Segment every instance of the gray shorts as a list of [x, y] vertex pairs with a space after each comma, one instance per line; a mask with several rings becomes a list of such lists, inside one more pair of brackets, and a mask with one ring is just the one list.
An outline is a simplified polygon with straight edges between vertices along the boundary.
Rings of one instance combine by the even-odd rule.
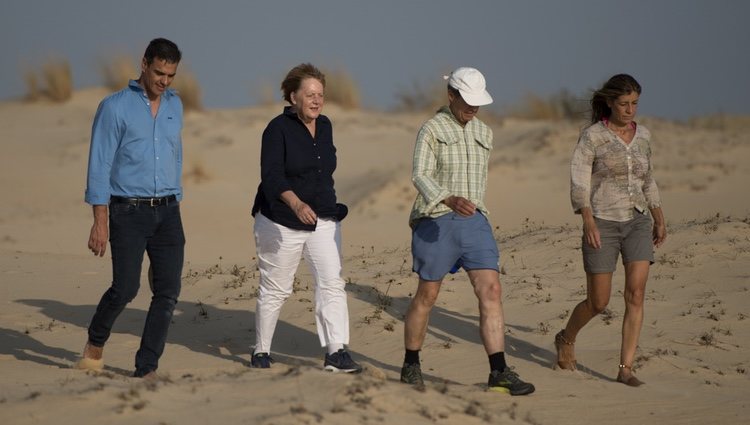
[[584, 236], [582, 240], [582, 249], [584, 269], [587, 273], [611, 273], [615, 271], [618, 257], [622, 252], [622, 262], [625, 264], [636, 261], [649, 261], [652, 265], [654, 261], [653, 232], [653, 222], [649, 215], [636, 212], [634, 218], [628, 221], [620, 222], [606, 220], [594, 217], [601, 239], [601, 248], [595, 249], [587, 244]]
[[436, 218], [426, 218], [419, 221], [413, 229], [412, 238], [413, 271], [417, 273], [421, 279], [429, 281], [440, 281], [447, 273], [456, 271], [462, 266], [465, 270], [488, 269], [499, 270], [499, 251], [490, 225], [486, 217], [478, 212], [469, 217], [464, 217], [452, 212]]

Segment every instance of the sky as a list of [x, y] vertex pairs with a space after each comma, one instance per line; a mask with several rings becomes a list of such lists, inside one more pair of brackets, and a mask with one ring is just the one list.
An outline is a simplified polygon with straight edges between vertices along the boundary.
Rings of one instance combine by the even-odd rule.
[[201, 84], [204, 107], [231, 108], [259, 104], [264, 88], [277, 87], [290, 67], [310, 61], [322, 69], [346, 71], [359, 86], [364, 107], [392, 110], [401, 92], [443, 83], [441, 76], [460, 66], [472, 66], [483, 72], [497, 111], [509, 111], [531, 94], [544, 97], [566, 90], [583, 101], [610, 76], [622, 72], [631, 74], [643, 85], [639, 114], [679, 120], [710, 114], [750, 114], [750, 1], [742, 0], [525, 0], [359, 0], [277, 1], [185, 0], [181, 1], [31, 0], [3, 0], [0, 16], [0, 100], [24, 96], [23, 67], [38, 67], [51, 58], [68, 59], [76, 88], [104, 85], [99, 64], [120, 54], [140, 59], [150, 39], [163, 36], [177, 43], [183, 53], [182, 69], [189, 69]]

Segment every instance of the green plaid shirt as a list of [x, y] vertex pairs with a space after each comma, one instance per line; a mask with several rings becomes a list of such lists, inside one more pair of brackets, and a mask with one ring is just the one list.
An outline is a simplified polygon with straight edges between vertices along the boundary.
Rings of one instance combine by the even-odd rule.
[[412, 180], [418, 192], [410, 216], [409, 222], [412, 227], [417, 220], [426, 217], [435, 218], [452, 211], [442, 201], [451, 195], [463, 197], [473, 202], [482, 213], [488, 214], [484, 201], [487, 178], [488, 160], [493, 144], [492, 129], [475, 117], [462, 128], [448, 107], [444, 106], [435, 115], [422, 126], [418, 134], [414, 150]]

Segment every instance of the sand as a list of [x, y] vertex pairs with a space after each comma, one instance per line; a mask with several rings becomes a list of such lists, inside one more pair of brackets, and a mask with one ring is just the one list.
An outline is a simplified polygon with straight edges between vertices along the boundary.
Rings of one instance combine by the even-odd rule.
[[750, 200], [747, 189], [750, 179], [750, 120], [746, 117], [709, 117], [686, 124], [641, 117], [653, 134], [654, 165], [668, 223], [668, 240], [658, 251], [647, 288], [646, 314], [635, 367], [645, 386], [632, 389], [616, 382], [622, 314], [622, 267], [618, 267], [610, 306], [581, 331], [576, 344], [579, 372], [554, 370], [553, 335], [564, 325], [571, 309], [585, 294], [580, 252], [580, 219], [572, 213], [569, 201], [568, 165], [581, 123], [488, 119], [495, 133], [487, 200], [501, 253], [507, 352], [510, 364], [538, 389], [531, 397], [514, 397], [485, 391], [488, 365], [479, 337], [477, 303], [464, 273], [448, 277], [434, 311], [422, 355], [427, 386], [420, 390], [397, 382], [403, 355], [403, 317], [416, 285], [409, 250], [408, 212], [416, 192], [410, 182], [411, 155], [416, 131], [429, 114], [349, 111], [327, 104], [325, 112], [332, 120], [340, 164], [335, 176], [339, 199], [350, 206], [350, 216], [343, 222], [344, 255], [351, 324], [351, 352], [367, 369], [359, 376], [324, 373], [312, 312], [312, 280], [306, 265], [299, 267], [297, 289], [284, 307], [274, 340], [274, 368], [259, 371], [249, 367], [258, 279], [249, 210], [259, 180], [258, 161], [261, 131], [283, 105], [190, 113], [184, 118], [185, 194], [182, 210], [187, 240], [183, 287], [156, 382], [130, 378], [150, 295], [146, 286], [120, 317], [105, 350], [106, 370], [98, 375], [71, 369], [85, 343], [87, 323], [111, 278], [109, 257], [93, 257], [86, 248], [92, 210], [83, 201], [91, 120], [104, 89], [86, 89], [65, 104], [0, 102], [0, 189], [0, 424], [192, 424], [215, 423], [282, 424], [464, 424], [485, 423], [576, 424], [580, 423], [741, 424], [750, 413]]

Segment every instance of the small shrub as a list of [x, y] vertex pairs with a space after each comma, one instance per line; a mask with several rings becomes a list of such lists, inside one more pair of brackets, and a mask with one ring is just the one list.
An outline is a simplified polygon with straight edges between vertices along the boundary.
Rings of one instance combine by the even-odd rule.
[[435, 111], [441, 106], [447, 104], [447, 84], [443, 82], [437, 82], [428, 86], [414, 80], [410, 87], [400, 88], [395, 96], [397, 101], [395, 109], [398, 111]]
[[212, 177], [210, 173], [204, 164], [201, 160], [193, 160], [189, 169], [184, 171], [183, 176], [186, 181], [190, 181], [198, 184], [210, 181]]
[[69, 63], [66, 59], [53, 59], [44, 64], [42, 70], [45, 83], [45, 90], [47, 97], [56, 102], [63, 102], [69, 100], [72, 95], [73, 87], [72, 74]]
[[100, 70], [104, 85], [111, 91], [117, 91], [127, 86], [129, 80], [138, 78], [140, 73], [136, 60], [126, 55], [117, 55], [108, 60], [101, 63]]
[[43, 85], [39, 84], [40, 79], [35, 70], [28, 68], [24, 71], [24, 78], [27, 88], [26, 99], [32, 101], [46, 99], [58, 102], [63, 102], [68, 100], [72, 97], [73, 88], [72, 73], [68, 61], [64, 59], [50, 59], [41, 66], [41, 78]]
[[346, 109], [356, 109], [360, 107], [360, 92], [357, 84], [348, 72], [341, 70], [334, 70], [332, 71], [323, 71], [326, 76], [325, 98], [327, 102], [334, 103]]
[[176, 91], [180, 97], [185, 111], [199, 111], [203, 109], [202, 102], [202, 91], [197, 79], [192, 72], [185, 68], [181, 65], [178, 69], [177, 74], [171, 86]]
[[531, 93], [527, 94], [521, 105], [516, 107], [511, 110], [510, 115], [518, 118], [548, 120], [577, 120], [584, 119], [588, 101], [577, 98], [565, 89], [560, 91], [545, 98]]
[[34, 71], [30, 69], [26, 69], [23, 75], [27, 89], [26, 100], [31, 101], [37, 101], [42, 97], [42, 93], [39, 84], [38, 78]]

